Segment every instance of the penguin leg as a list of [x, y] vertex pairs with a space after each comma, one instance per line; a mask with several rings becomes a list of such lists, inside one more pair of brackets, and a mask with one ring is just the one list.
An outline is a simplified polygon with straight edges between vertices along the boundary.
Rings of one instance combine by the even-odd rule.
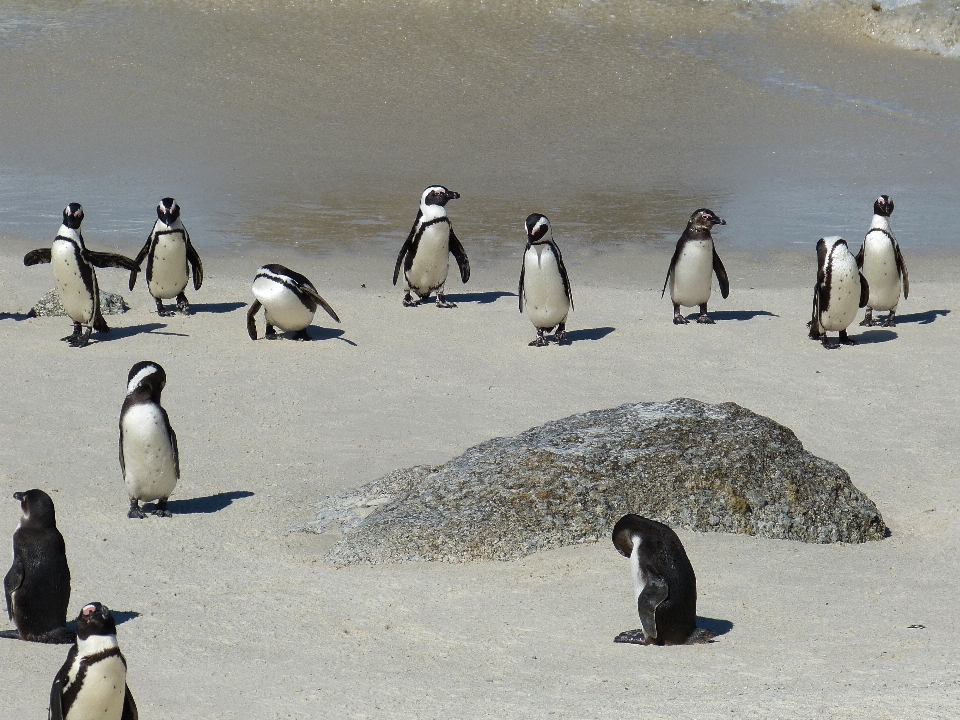
[[839, 332], [839, 343], [845, 345], [857, 345], [856, 341], [850, 338], [845, 330]]
[[557, 327], [556, 331], [554, 335], [554, 340], [559, 344], [570, 344], [567, 338], [565, 327], [565, 323], [560, 323]]
[[889, 314], [885, 320], [881, 323], [882, 327], [895, 327], [895, 310], [890, 310]]
[[439, 308], [454, 308], [458, 306], [454, 303], [446, 300], [444, 293], [442, 289], [438, 289], [436, 295], [436, 306]]
[[61, 338], [61, 341], [67, 342], [71, 344], [79, 339], [81, 335], [81, 327], [80, 323], [74, 322], [74, 326], [73, 333], [65, 337]]
[[168, 518], [173, 516], [167, 509], [168, 498], [161, 498], [157, 500], [155, 509], [153, 513], [155, 516]]
[[278, 335], [273, 325], [268, 322], [266, 325], [264, 337], [271, 340], [276, 339]]
[[405, 293], [402, 303], [404, 307], [415, 307], [420, 305], [421, 303], [420, 299], [414, 300], [409, 289]]
[[715, 324], [715, 321], [710, 318], [707, 311], [707, 303], [703, 303], [705, 304], [700, 305], [700, 314], [697, 320], [697, 324]]
[[537, 332], [537, 338], [529, 343], [528, 345], [534, 347], [544, 347], [548, 345], [548, 341], [544, 336], [545, 330], [538, 327]]
[[834, 342], [830, 340], [826, 332], [824, 332], [821, 338], [822, 344], [824, 348], [828, 349], [839, 349], [840, 346], [839, 342]]
[[84, 326], [82, 333], [78, 336], [68, 340], [68, 344], [72, 347], [85, 347], [89, 344], [89, 340], [92, 333], [92, 326]]
[[859, 323], [861, 326], [865, 326], [869, 327], [875, 324], [872, 313], [872, 308], [868, 307], [865, 312], [864, 320]]
[[157, 310], [158, 315], [162, 317], [169, 317], [174, 315], [174, 312], [171, 310], [167, 310], [164, 308], [162, 299], [156, 297], [155, 299]]
[[306, 327], [295, 334], [294, 339], [298, 341], [311, 341], [312, 339]]
[[133, 519], [144, 519], [145, 515], [139, 505], [137, 498], [130, 498], [130, 508], [128, 512], [128, 518]]
[[690, 322], [682, 316], [680, 305], [674, 302], [674, 312], [673, 323], [678, 325], [683, 324], [687, 324]]
[[176, 304], [178, 309], [181, 314], [186, 315], [190, 315], [190, 305], [188, 300], [185, 295], [186, 294], [182, 292], [177, 295], [176, 300]]

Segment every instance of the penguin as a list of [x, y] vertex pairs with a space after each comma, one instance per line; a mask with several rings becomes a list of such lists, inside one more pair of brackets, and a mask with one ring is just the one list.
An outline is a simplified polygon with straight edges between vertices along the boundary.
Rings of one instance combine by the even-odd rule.
[[613, 543], [620, 554], [630, 559], [641, 629], [622, 633], [615, 641], [652, 645], [678, 645], [710, 642], [714, 632], [696, 626], [696, 578], [694, 570], [676, 533], [667, 525], [633, 514], [626, 514], [615, 524], [612, 534]]
[[157, 362], [142, 361], [133, 365], [128, 374], [126, 395], [121, 408], [119, 424], [119, 459], [123, 478], [130, 501], [128, 518], [142, 519], [146, 516], [139, 505], [140, 501], [156, 501], [155, 515], [159, 517], [172, 517], [166, 507], [168, 499], [174, 490], [180, 477], [179, 456], [177, 439], [166, 412], [160, 404], [161, 393], [166, 383], [165, 371]]
[[869, 327], [875, 324], [873, 317], [873, 310], [888, 310], [889, 314], [881, 324], [885, 327], [895, 327], [895, 316], [901, 291], [901, 283], [904, 300], [909, 296], [909, 279], [907, 269], [897, 241], [891, 231], [890, 217], [894, 209], [893, 199], [886, 195], [882, 195], [874, 202], [874, 213], [871, 224], [860, 250], [856, 256], [857, 264], [869, 286], [869, 298], [867, 302], [865, 317], [860, 325]]
[[[189, 315], [189, 303], [184, 292], [191, 267], [194, 290], [199, 290], [203, 280], [203, 268], [201, 259], [191, 243], [190, 237], [180, 218], [180, 207], [173, 198], [168, 197], [161, 199], [157, 207], [157, 220], [145, 244], [134, 260], [139, 267], [146, 258], [146, 274], [149, 293], [155, 298], [158, 316], [173, 316], [173, 310], [164, 310], [163, 299], [176, 298], [176, 305], [181, 314]], [[130, 274], [129, 289], [133, 291], [137, 278], [137, 271]]]
[[65, 662], [54, 678], [50, 693], [49, 720], [138, 720], [138, 709], [126, 681], [127, 664], [118, 644], [115, 620], [107, 607], [97, 601], [82, 607], [76, 622], [77, 634], [76, 642], [69, 652]]
[[[448, 255], [452, 253], [458, 264], [462, 283], [466, 284], [470, 277], [470, 266], [465, 250], [454, 232], [445, 207], [448, 200], [460, 198], [460, 194], [441, 186], [430, 186], [423, 191], [419, 209], [412, 228], [398, 255], [392, 282], [396, 286], [402, 265], [404, 270], [405, 288], [403, 307], [413, 307], [419, 305], [436, 290], [436, 307], [441, 308], [454, 308], [457, 304], [446, 301], [443, 290], [448, 272]], [[418, 300], [413, 300], [411, 290], [418, 295]]]
[[706, 311], [711, 292], [711, 272], [716, 273], [723, 299], [729, 296], [729, 281], [724, 267], [716, 251], [711, 235], [711, 227], [727, 223], [708, 208], [700, 208], [693, 213], [677, 244], [671, 260], [661, 297], [669, 286], [674, 307], [673, 324], [685, 324], [689, 322], [681, 313], [681, 306], [688, 307], [699, 306], [700, 312], [697, 322], [701, 324], [715, 324]]
[[120, 254], [96, 252], [86, 249], [80, 230], [84, 214], [80, 203], [70, 203], [63, 211], [63, 222], [50, 249], [39, 249], [28, 252], [23, 261], [25, 266], [51, 263], [58, 293], [67, 314], [74, 322], [74, 330], [72, 334], [61, 339], [73, 347], [83, 347], [87, 345], [92, 331], [108, 332], [109, 328], [101, 313], [97, 277], [94, 268], [116, 267], [139, 272], [139, 264]]
[[857, 344], [847, 336], [846, 329], [855, 319], [859, 307], [865, 307], [869, 296], [869, 284], [859, 270], [857, 262], [844, 240], [837, 236], [820, 239], [817, 244], [818, 272], [814, 291], [812, 319], [808, 324], [810, 339], [821, 339], [826, 349], [837, 349], [839, 344], [828, 341], [826, 331], [839, 331], [839, 343], [849, 345]]
[[312, 283], [304, 276], [280, 264], [263, 265], [257, 272], [252, 289], [255, 299], [247, 313], [247, 330], [251, 339], [257, 340], [255, 316], [263, 306], [266, 322], [265, 339], [275, 339], [277, 335], [274, 325], [285, 331], [296, 333], [295, 339], [301, 341], [311, 341], [307, 328], [312, 321], [318, 306], [322, 307], [337, 323], [341, 322], [333, 309], [320, 295]]
[[567, 341], [565, 327], [568, 313], [573, 307], [572, 293], [568, 276], [560, 250], [553, 238], [551, 225], [547, 217], [538, 213], [532, 213], [525, 221], [527, 240], [522, 262], [518, 292], [519, 298], [519, 311], [523, 313], [526, 301], [527, 314], [537, 331], [537, 337], [528, 345], [539, 347], [547, 346], [548, 342], [544, 334], [556, 327], [554, 339], [559, 344]]
[[33, 489], [25, 492], [17, 492], [12, 496], [20, 502], [23, 515], [13, 536], [13, 562], [4, 579], [4, 586], [8, 616], [16, 625], [16, 633], [4, 632], [2, 636], [43, 643], [73, 643], [74, 635], [66, 626], [66, 617], [71, 591], [70, 574], [63, 537], [56, 526], [55, 508], [51, 498], [43, 490]]

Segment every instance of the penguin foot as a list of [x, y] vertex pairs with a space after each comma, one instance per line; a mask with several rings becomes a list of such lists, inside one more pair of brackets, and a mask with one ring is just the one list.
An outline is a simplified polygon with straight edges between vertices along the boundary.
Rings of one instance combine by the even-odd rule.
[[673, 320], [673, 324], [678, 325], [689, 324], [689, 320], [688, 320], [679, 314], [675, 314]]
[[684, 642], [685, 645], [697, 644], [714, 643], [713, 639], [715, 635], [714, 631], [704, 628], [696, 628], [693, 632]]
[[832, 349], [839, 349], [841, 345], [837, 342], [833, 342], [829, 340], [825, 335], [822, 339], [822, 344], [824, 348], [829, 350]]
[[702, 314], [698, 316], [697, 321], [698, 324], [715, 324], [715, 321], [709, 317], [710, 316], [706, 314]]
[[171, 317], [175, 315], [174, 311], [170, 309], [158, 309], [157, 316], [164, 317]]
[[870, 327], [876, 324], [871, 316], [866, 316], [864, 320], [859, 323], [860, 326]]
[[458, 306], [454, 303], [446, 300], [444, 295], [442, 293], [438, 293], [436, 299], [436, 306], [439, 308], [445, 309], [454, 308]]
[[841, 333], [839, 340], [839, 344], [851, 346], [857, 345], [857, 342], [850, 338], [844, 333]]
[[416, 307], [420, 305], [421, 301], [420, 299], [414, 300], [409, 292], [404, 295], [402, 303], [404, 307]]
[[547, 339], [541, 335], [532, 341], [528, 343], [528, 346], [535, 347], [545, 347], [549, 344]]
[[651, 644], [645, 633], [642, 629], [623, 631], [613, 639], [615, 643], [639, 644], [644, 645]]
[[190, 315], [190, 305], [185, 295], [182, 293], [177, 296], [176, 301], [177, 299], [176, 305], [180, 314], [185, 315]]
[[277, 339], [278, 335], [273, 325], [267, 324], [264, 335], [264, 339], [270, 340]]
[[304, 329], [297, 332], [293, 338], [297, 341], [311, 341], [312, 339], [307, 330], [308, 329]]
[[158, 517], [167, 518], [171, 518], [173, 514], [164, 507], [162, 508], [158, 506], [155, 510], [154, 510], [152, 514]]
[[92, 328], [86, 327], [81, 335], [74, 337], [72, 336], [67, 340], [70, 347], [86, 347], [89, 343], [90, 336], [92, 332]]
[[895, 327], [895, 315], [891, 312], [890, 314], [881, 324], [882, 327]]
[[140, 507], [138, 501], [135, 499], [131, 499], [130, 506], [128, 513], [128, 518], [133, 519], [144, 519], [145, 515], [143, 511]]
[[80, 323], [74, 323], [74, 329], [72, 334], [61, 338], [61, 342], [62, 341], [70, 343], [79, 339], [81, 336], [82, 329]]
[[567, 335], [564, 324], [560, 324], [557, 329], [553, 337], [554, 341], [558, 344], [565, 345], [571, 344], [567, 337]]

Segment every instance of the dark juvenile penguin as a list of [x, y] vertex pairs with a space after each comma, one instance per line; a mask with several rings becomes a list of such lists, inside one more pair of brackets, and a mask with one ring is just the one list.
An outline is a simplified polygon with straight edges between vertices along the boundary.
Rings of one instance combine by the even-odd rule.
[[[820, 239], [817, 244], [818, 264], [817, 280], [814, 291], [812, 318], [808, 324], [810, 338], [822, 340], [824, 347], [828, 349], [836, 349], [840, 344], [855, 345], [855, 341], [848, 337], [846, 330], [855, 319], [859, 307], [866, 305], [869, 295], [869, 284], [859, 270], [857, 262], [843, 239], [837, 236]], [[839, 343], [828, 341], [827, 331], [839, 331]]]
[[155, 516], [172, 517], [167, 508], [167, 502], [180, 477], [179, 457], [177, 439], [166, 412], [160, 404], [161, 395], [166, 379], [165, 370], [156, 362], [140, 361], [129, 370], [126, 395], [121, 408], [119, 424], [119, 460], [126, 489], [130, 499], [129, 518], [141, 519], [145, 516], [138, 502], [156, 501]]
[[716, 274], [723, 299], [729, 296], [729, 281], [724, 267], [716, 251], [710, 230], [715, 224], [723, 225], [727, 223], [709, 209], [701, 208], [692, 214], [686, 227], [677, 243], [675, 251], [672, 257], [661, 297], [669, 286], [674, 309], [673, 324], [685, 324], [689, 322], [681, 313], [681, 307], [699, 306], [700, 312], [697, 322], [703, 324], [714, 324], [708, 314], [707, 307], [712, 288], [712, 274]]
[[319, 294], [315, 287], [305, 276], [279, 264], [269, 264], [261, 267], [257, 272], [252, 288], [255, 299], [247, 313], [247, 330], [251, 339], [257, 340], [255, 316], [262, 306], [264, 310], [266, 324], [265, 339], [274, 339], [278, 337], [274, 326], [288, 332], [296, 332], [295, 340], [308, 342], [311, 338], [307, 330], [319, 305], [337, 322], [341, 322], [333, 309]]
[[869, 296], [864, 320], [860, 323], [861, 327], [875, 325], [873, 310], [890, 311], [887, 317], [881, 324], [885, 327], [894, 327], [896, 310], [899, 302], [901, 286], [904, 299], [908, 298], [909, 288], [909, 281], [907, 269], [897, 241], [892, 232], [889, 219], [894, 209], [893, 199], [886, 195], [882, 195], [874, 202], [874, 214], [870, 226], [860, 250], [856, 257], [857, 264], [869, 286]]
[[615, 526], [612, 535], [613, 543], [620, 554], [630, 559], [638, 610], [642, 629], [620, 634], [615, 641], [654, 645], [677, 645], [709, 642], [713, 635], [712, 631], [696, 627], [696, 576], [679, 538], [672, 529], [661, 523], [633, 514], [622, 516]]
[[[173, 310], [164, 310], [163, 300], [175, 297], [178, 310], [183, 314], [189, 314], [189, 303], [184, 291], [189, 279], [189, 271], [192, 267], [193, 290], [199, 290], [203, 280], [203, 268], [201, 260], [191, 242], [190, 237], [180, 218], [180, 207], [173, 198], [167, 197], [161, 200], [157, 207], [157, 220], [145, 244], [137, 256], [135, 261], [139, 267], [146, 258], [146, 273], [148, 290], [155, 299], [159, 316], [172, 316]], [[129, 289], [133, 291], [138, 272], [133, 271], [130, 276]]]
[[138, 720], [138, 713], [135, 701], [126, 683], [127, 665], [118, 645], [115, 620], [106, 605], [95, 602], [83, 607], [76, 621], [77, 634], [76, 643], [70, 650], [66, 660], [54, 679], [50, 695], [49, 720]]
[[34, 489], [12, 495], [20, 502], [23, 515], [13, 537], [13, 563], [4, 580], [4, 586], [8, 616], [16, 624], [17, 632], [4, 632], [3, 637], [17, 637], [28, 641], [48, 643], [73, 643], [73, 633], [65, 627], [71, 589], [70, 576], [63, 537], [56, 526], [55, 509], [51, 498], [42, 490]]
[[548, 344], [545, 333], [555, 328], [554, 341], [563, 344], [566, 340], [565, 326], [568, 313], [573, 307], [571, 287], [559, 248], [553, 239], [551, 224], [545, 215], [535, 213], [528, 216], [525, 222], [527, 241], [523, 257], [518, 291], [520, 312], [526, 311], [529, 318], [537, 330], [537, 338], [528, 345], [542, 347]]
[[[395, 267], [392, 284], [396, 285], [402, 265], [405, 282], [404, 307], [418, 306], [436, 290], [436, 305], [440, 308], [455, 308], [455, 303], [446, 301], [443, 289], [447, 277], [449, 262], [448, 257], [451, 252], [458, 263], [462, 282], [466, 284], [470, 277], [470, 266], [465, 250], [454, 232], [444, 204], [453, 199], [458, 199], [461, 195], [442, 186], [431, 186], [424, 190], [417, 215], [412, 228], [400, 251]], [[412, 299], [411, 291], [417, 293], [419, 300]]]
[[26, 254], [23, 261], [25, 266], [47, 263], [51, 263], [57, 291], [67, 315], [75, 322], [73, 334], [62, 339], [74, 348], [87, 346], [92, 331], [108, 332], [109, 328], [101, 313], [97, 277], [94, 268], [116, 267], [139, 272], [139, 264], [120, 254], [94, 252], [85, 247], [80, 230], [84, 214], [81, 206], [77, 203], [71, 203], [63, 210], [63, 222], [50, 248], [33, 250]]

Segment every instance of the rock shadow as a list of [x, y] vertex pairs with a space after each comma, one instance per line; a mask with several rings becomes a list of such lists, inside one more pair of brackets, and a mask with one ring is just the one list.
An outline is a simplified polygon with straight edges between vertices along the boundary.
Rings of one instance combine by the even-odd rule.
[[706, 629], [714, 632], [714, 637], [719, 637], [728, 633], [735, 626], [732, 622], [727, 620], [697, 616], [696, 623], [697, 627]]
[[[710, 311], [709, 316], [716, 321], [747, 321], [759, 317], [780, 317], [772, 312], [761, 310], [741, 310], [739, 311]], [[699, 314], [698, 312], [688, 316], [688, 319], [695, 321]]]
[[599, 328], [580, 329], [567, 331], [567, 339], [571, 342], [584, 341], [588, 340], [593, 341], [600, 340], [616, 330], [614, 327], [597, 327]]
[[[255, 494], [250, 491], [229, 491], [209, 496], [168, 501], [167, 508], [173, 515], [182, 514], [208, 514], [220, 511], [232, 504], [234, 500], [250, 497]], [[155, 510], [155, 504], [143, 505], [144, 512], [148, 514]]]
[[[939, 310], [931, 310], [923, 312], [898, 315], [894, 318], [897, 324], [904, 323], [929, 324], [933, 323], [938, 317], [944, 317], [952, 311], [945, 309]], [[4, 317], [0, 314], [0, 318]]]
[[220, 303], [198, 303], [190, 305], [191, 314], [196, 313], [204, 313], [219, 314], [228, 313], [246, 307], [246, 303], [240, 302], [222, 302]]
[[867, 330], [852, 338], [859, 344], [873, 344], [891, 341], [898, 337], [897, 333], [891, 330], [883, 329], [876, 329], [872, 330]]
[[445, 298], [449, 301], [456, 303], [466, 303], [489, 304], [496, 302], [499, 299], [505, 297], [517, 297], [516, 293], [501, 291], [490, 291], [488, 292], [446, 294]]

